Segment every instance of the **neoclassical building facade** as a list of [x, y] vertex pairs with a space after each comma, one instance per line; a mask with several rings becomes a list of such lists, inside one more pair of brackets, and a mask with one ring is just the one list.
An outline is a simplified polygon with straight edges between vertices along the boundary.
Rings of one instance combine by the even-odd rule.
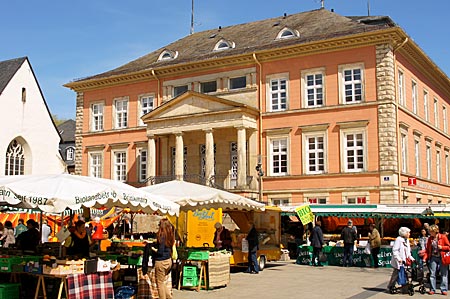
[[138, 186], [174, 179], [183, 179], [215, 186], [272, 204], [298, 204], [306, 202], [321, 204], [446, 203], [450, 200], [448, 109], [450, 102], [450, 80], [403, 30], [387, 17], [344, 17], [324, 8], [260, 21], [209, 30], [192, 34], [115, 69], [65, 84], [77, 93], [76, 174], [113, 178]]

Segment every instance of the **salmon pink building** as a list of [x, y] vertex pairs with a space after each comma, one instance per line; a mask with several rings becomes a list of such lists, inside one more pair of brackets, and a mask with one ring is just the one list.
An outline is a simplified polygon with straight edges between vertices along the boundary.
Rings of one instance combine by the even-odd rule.
[[448, 113], [450, 106], [450, 80], [402, 29], [388, 17], [344, 17], [324, 8], [260, 21], [218, 28], [192, 34], [115, 69], [65, 84], [77, 93], [76, 174], [116, 179], [139, 187], [174, 179], [182, 179], [218, 187], [272, 204], [280, 205], [305, 203], [328, 204], [446, 203], [450, 201], [450, 151]]

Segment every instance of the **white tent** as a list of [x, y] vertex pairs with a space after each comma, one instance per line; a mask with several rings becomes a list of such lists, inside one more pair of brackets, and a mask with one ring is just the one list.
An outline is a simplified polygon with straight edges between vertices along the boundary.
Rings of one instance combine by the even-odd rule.
[[246, 210], [264, 210], [265, 205], [255, 201], [236, 194], [225, 191], [202, 185], [176, 180], [140, 188], [152, 195], [164, 197], [165, 198], [180, 205], [181, 210], [191, 210], [194, 208], [202, 209], [203, 208], [214, 208]]
[[45, 212], [56, 213], [60, 213], [67, 209], [75, 210], [84, 207], [109, 207], [113, 206], [117, 207], [130, 208], [131, 211], [142, 211], [148, 213], [158, 212], [162, 214], [179, 215], [179, 205], [173, 202], [156, 195], [150, 194], [127, 184], [117, 181], [106, 179], [66, 174], [50, 174], [48, 175], [36, 175], [6, 176], [0, 178], [0, 200], [12, 205], [25, 203], [33, 208], [37, 208]]

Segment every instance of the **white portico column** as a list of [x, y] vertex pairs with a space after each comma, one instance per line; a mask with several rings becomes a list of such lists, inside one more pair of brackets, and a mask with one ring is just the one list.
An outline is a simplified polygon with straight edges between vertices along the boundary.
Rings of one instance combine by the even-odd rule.
[[184, 150], [183, 137], [183, 133], [180, 132], [176, 133], [175, 132], [176, 140], [175, 161], [175, 175], [177, 180], [183, 180], [184, 174]]
[[209, 184], [211, 178], [214, 174], [214, 143], [213, 130], [211, 129], [207, 129], [205, 130], [204, 130], [206, 134], [205, 149], [205, 175], [206, 185], [210, 185]]
[[237, 186], [242, 187], [247, 185], [247, 163], [246, 156], [247, 158], [246, 151], [246, 129], [243, 127], [238, 127], [237, 130], [238, 135], [237, 142], [237, 162], [238, 166], [237, 181]]
[[[155, 138], [157, 138], [153, 135], [148, 135], [148, 140], [147, 161], [147, 178], [156, 176], [156, 145]], [[151, 180], [147, 180], [147, 185], [151, 185]]]

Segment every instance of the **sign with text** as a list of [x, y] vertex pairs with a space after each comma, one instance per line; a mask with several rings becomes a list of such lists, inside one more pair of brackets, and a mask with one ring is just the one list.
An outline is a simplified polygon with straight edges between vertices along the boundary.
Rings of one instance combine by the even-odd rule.
[[297, 207], [295, 210], [297, 214], [303, 225], [305, 225], [309, 223], [314, 221], [314, 216], [309, 205], [302, 205], [304, 206]]

